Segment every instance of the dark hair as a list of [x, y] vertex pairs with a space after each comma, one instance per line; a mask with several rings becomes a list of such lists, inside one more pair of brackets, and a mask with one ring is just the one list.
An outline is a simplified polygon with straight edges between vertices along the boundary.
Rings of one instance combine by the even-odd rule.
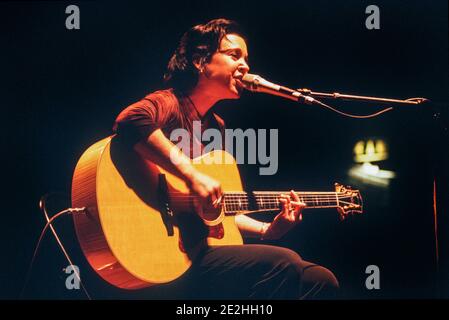
[[169, 86], [182, 91], [187, 92], [194, 88], [198, 82], [199, 70], [195, 67], [194, 62], [199, 62], [201, 66], [209, 62], [212, 56], [219, 48], [222, 38], [227, 34], [237, 34], [243, 36], [240, 27], [236, 22], [222, 18], [212, 20], [204, 24], [196, 25], [186, 32], [182, 37], [177, 48], [169, 61], [164, 78], [165, 83]]

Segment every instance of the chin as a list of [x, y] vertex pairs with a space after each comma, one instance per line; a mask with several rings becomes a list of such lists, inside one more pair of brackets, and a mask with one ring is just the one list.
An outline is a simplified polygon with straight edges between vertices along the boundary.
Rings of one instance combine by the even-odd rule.
[[227, 99], [234, 99], [232, 100], [240, 99], [241, 94], [237, 93], [232, 93], [234, 94]]
[[240, 89], [236, 87], [234, 87], [230, 90], [233, 97], [229, 99], [238, 99], [240, 98], [243, 91], [243, 89]]

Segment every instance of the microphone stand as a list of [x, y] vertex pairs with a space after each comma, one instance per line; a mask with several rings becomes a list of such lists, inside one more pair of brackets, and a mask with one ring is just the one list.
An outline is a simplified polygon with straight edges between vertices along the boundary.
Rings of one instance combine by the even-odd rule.
[[315, 92], [309, 89], [304, 88], [295, 90], [301, 93], [301, 94], [310, 96], [314, 98], [322, 98], [339, 100], [354, 101], [373, 102], [392, 103], [413, 105], [417, 105], [429, 101], [428, 99], [424, 98], [411, 98], [404, 100], [385, 98], [352, 95], [337, 93], [338, 92], [331, 93]]
[[[431, 152], [433, 180], [433, 204], [434, 226], [435, 255], [436, 269], [436, 285], [437, 295], [441, 298], [448, 298], [449, 286], [449, 281], [445, 279], [449, 274], [441, 274], [440, 272], [449, 266], [449, 256], [446, 252], [449, 248], [449, 236], [444, 233], [449, 228], [449, 216], [445, 216], [449, 213], [449, 196], [449, 171], [448, 167], [449, 159], [449, 141], [449, 114], [447, 107], [440, 103], [430, 103], [431, 101], [425, 98], [410, 98], [405, 100], [375, 97], [343, 94], [335, 92], [333, 93], [315, 92], [309, 89], [304, 88], [295, 90], [307, 97], [351, 101], [386, 103], [392, 103], [402, 105], [417, 105], [426, 104], [426, 109], [429, 114], [429, 122], [432, 127], [428, 129], [432, 136], [431, 147]], [[440, 281], [446, 281], [446, 283], [440, 283]], [[437, 212], [441, 213], [437, 216]], [[441, 224], [441, 228], [437, 227]]]

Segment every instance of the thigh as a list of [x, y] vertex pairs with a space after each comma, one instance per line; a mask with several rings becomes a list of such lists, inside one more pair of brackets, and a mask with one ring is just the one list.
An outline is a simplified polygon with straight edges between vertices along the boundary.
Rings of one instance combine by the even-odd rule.
[[210, 247], [201, 254], [194, 262], [191, 268], [185, 276], [180, 279], [178, 288], [187, 293], [187, 298], [220, 299], [244, 299], [250, 297], [256, 285], [260, 286], [260, 281], [268, 275], [272, 275], [276, 276], [281, 270], [284, 274], [285, 268], [292, 269], [298, 275], [295, 281], [299, 284], [304, 263], [300, 256], [292, 250], [280, 247], [267, 245], [241, 245], [237, 246], [222, 246]]
[[333, 294], [338, 287], [338, 282], [332, 272], [322, 266], [303, 260], [296, 252], [282, 247], [266, 245], [240, 245], [238, 246], [220, 246], [207, 248], [193, 263], [189, 271], [180, 278], [171, 283], [155, 286], [139, 291], [136, 297], [140, 299], [244, 299], [252, 298], [261, 299], [284, 299], [309, 298], [316, 299], [322, 296], [331, 298], [335, 295], [327, 295], [327, 291]]
[[306, 261], [303, 261], [302, 274], [302, 286], [301, 299], [333, 299], [337, 298], [337, 293], [339, 289], [339, 283], [337, 279], [333, 273], [328, 269], [320, 265]]

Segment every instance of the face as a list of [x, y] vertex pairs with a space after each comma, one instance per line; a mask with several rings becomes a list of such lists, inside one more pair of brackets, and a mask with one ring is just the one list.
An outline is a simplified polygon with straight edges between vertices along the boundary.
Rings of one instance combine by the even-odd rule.
[[243, 86], [241, 80], [244, 75], [249, 72], [247, 47], [243, 38], [234, 34], [227, 34], [221, 41], [218, 51], [212, 55], [210, 62], [205, 65], [202, 72], [199, 77], [199, 82], [203, 90], [207, 90], [208, 94], [212, 95], [218, 99], [238, 99], [243, 91]]

